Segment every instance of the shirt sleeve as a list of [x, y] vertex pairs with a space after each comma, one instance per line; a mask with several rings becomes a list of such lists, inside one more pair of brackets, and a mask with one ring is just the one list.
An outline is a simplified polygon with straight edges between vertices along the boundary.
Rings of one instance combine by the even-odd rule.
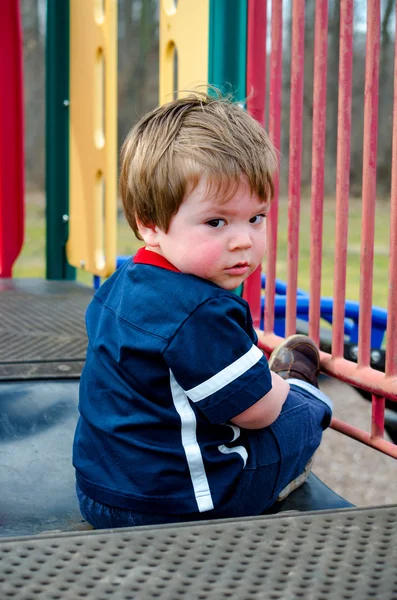
[[270, 391], [272, 384], [267, 359], [256, 345], [257, 337], [253, 328], [248, 305], [236, 298], [226, 296], [209, 300], [198, 307], [181, 326], [165, 350], [164, 357], [174, 378], [191, 402], [213, 423], [224, 423], [246, 410]]

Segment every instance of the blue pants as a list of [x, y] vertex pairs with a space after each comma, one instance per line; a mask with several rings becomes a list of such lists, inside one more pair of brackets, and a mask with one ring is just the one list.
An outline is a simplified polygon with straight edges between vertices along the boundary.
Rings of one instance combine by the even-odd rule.
[[224, 506], [202, 513], [176, 515], [139, 513], [102, 504], [89, 498], [77, 487], [77, 494], [82, 515], [95, 529], [124, 527], [204, 520], [259, 515], [273, 505], [282, 489], [302, 473], [307, 463], [320, 444], [323, 430], [330, 424], [332, 413], [332, 402], [326, 395], [312, 385], [299, 380], [290, 379], [290, 392], [276, 421], [266, 429], [252, 430], [244, 430], [244, 444], [248, 452], [248, 460], [239, 482], [230, 499]]

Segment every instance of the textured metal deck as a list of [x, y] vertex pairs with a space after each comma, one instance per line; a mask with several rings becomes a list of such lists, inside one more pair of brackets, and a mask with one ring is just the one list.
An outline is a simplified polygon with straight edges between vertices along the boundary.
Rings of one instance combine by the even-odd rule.
[[99, 600], [175, 600], [183, 598], [190, 600], [218, 600], [232, 598], [238, 600], [293, 600], [300, 599], [327, 600], [374, 599], [391, 600], [397, 598], [397, 505], [372, 509], [351, 509], [251, 518], [156, 528], [149, 527], [102, 532], [98, 531], [71, 534], [47, 535], [2, 541], [0, 545], [0, 597], [22, 600], [64, 600], [84, 598]]
[[0, 380], [31, 379], [45, 379], [79, 377], [84, 362], [87, 343], [84, 322], [85, 311], [92, 295], [92, 290], [77, 283], [64, 281], [18, 280], [0, 280]]

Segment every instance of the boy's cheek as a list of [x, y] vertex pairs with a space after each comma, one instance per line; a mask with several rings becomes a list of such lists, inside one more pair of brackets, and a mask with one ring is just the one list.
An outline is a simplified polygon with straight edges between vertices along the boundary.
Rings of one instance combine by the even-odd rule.
[[[210, 247], [201, 247], [201, 249], [197, 251], [197, 255], [192, 257], [192, 265], [198, 275], [202, 274], [205, 275], [206, 273], [211, 271], [218, 266], [220, 266], [220, 257], [221, 253], [219, 249], [215, 245]], [[191, 246], [194, 248], [194, 245]]]
[[262, 235], [256, 241], [256, 242], [255, 246], [257, 255], [261, 256], [263, 258], [266, 252], [267, 246], [266, 235]]

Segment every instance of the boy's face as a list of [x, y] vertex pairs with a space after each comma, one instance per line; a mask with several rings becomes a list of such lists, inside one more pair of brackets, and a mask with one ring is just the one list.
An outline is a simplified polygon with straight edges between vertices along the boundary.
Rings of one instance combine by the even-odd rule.
[[211, 190], [208, 192], [206, 179], [202, 178], [194, 190], [186, 196], [177, 213], [172, 219], [167, 233], [155, 227], [149, 231], [150, 235], [145, 235], [147, 228], [143, 228], [141, 232], [147, 248], [163, 256], [183, 273], [192, 274], [210, 281], [227, 290], [234, 290], [252, 273], [261, 262], [266, 250], [266, 216], [269, 206], [255, 195], [251, 195], [250, 189], [246, 179], [242, 177], [239, 186], [233, 196], [226, 201], [216, 199], [216, 195]]

